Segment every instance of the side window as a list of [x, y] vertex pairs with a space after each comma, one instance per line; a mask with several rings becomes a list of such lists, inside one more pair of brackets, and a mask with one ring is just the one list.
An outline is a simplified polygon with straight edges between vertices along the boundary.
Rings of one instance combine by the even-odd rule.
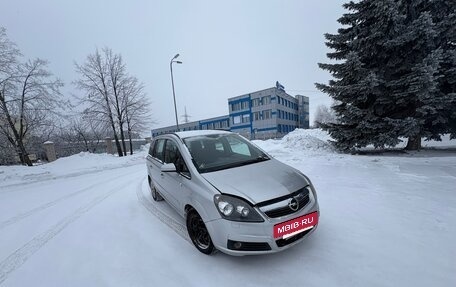
[[165, 151], [165, 157], [164, 162], [167, 163], [176, 163], [177, 158], [179, 153], [177, 145], [171, 140], [167, 140], [166, 142]]
[[216, 142], [215, 145], [215, 149], [219, 151], [224, 151], [224, 148], [222, 143], [220, 142]]
[[164, 160], [164, 146], [165, 140], [163, 139], [159, 139], [155, 141], [154, 147], [152, 152], [152, 156], [157, 159], [163, 162]]
[[154, 141], [150, 144], [149, 151], [149, 155], [152, 156], [153, 156], [154, 152], [154, 148], [155, 144], [156, 141]]
[[168, 140], [166, 141], [165, 152], [165, 163], [172, 163], [175, 165], [176, 169], [177, 172], [189, 177], [190, 177], [190, 173], [187, 166], [184, 161], [176, 144], [172, 140]]
[[185, 162], [179, 152], [179, 155], [175, 164], [177, 172], [178, 172], [188, 177], [192, 176], [191, 175]]

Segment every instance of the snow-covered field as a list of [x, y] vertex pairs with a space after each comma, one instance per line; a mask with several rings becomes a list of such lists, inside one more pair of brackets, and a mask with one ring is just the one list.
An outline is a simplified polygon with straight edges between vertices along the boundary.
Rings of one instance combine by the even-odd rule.
[[[321, 210], [320, 227], [307, 241], [281, 253], [266, 256], [232, 257], [220, 253], [210, 256], [201, 255], [188, 240], [183, 222], [164, 202], [153, 202], [148, 190], [144, 157], [147, 149], [132, 157], [123, 158], [107, 155], [80, 154], [48, 164], [34, 167], [0, 167], [0, 286], [294, 286], [456, 286], [456, 151], [428, 150], [416, 153], [389, 153], [369, 156], [337, 154], [326, 142], [328, 136], [320, 130], [298, 130], [281, 140], [254, 141], [274, 156], [306, 173], [317, 188]], [[446, 138], [442, 143], [424, 143], [431, 146], [456, 147], [456, 143]]]

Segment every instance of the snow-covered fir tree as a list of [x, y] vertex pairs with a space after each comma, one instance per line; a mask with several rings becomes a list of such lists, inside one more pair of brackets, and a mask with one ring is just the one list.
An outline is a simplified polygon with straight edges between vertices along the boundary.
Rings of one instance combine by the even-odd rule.
[[439, 93], [448, 98], [450, 103], [444, 117], [449, 118], [449, 125], [444, 126], [443, 131], [451, 133], [452, 138], [456, 138], [456, 1], [452, 0], [436, 0], [431, 2], [432, 6], [431, 13], [434, 22], [437, 23], [437, 30], [436, 45], [441, 48], [443, 52], [441, 66], [441, 76], [438, 81], [438, 87]]
[[[393, 146], [400, 142], [400, 137], [408, 138], [407, 149], [420, 149], [421, 137], [438, 139], [443, 132], [449, 132], [451, 116], [454, 112], [454, 55], [451, 51], [451, 43], [444, 46], [441, 39], [455, 36], [447, 34], [454, 28], [455, 1], [438, 0], [434, 1], [418, 0], [365, 0], [357, 2], [349, 2], [343, 6], [349, 11], [338, 20], [344, 26], [335, 34], [326, 34], [327, 46], [335, 50], [326, 55], [336, 63], [318, 65], [323, 69], [327, 70], [335, 77], [327, 84], [316, 84], [318, 88], [339, 102], [333, 107], [338, 118], [338, 123], [325, 125], [339, 148], [345, 150], [362, 147], [372, 144], [376, 147]], [[438, 9], [442, 6], [449, 8], [444, 11]], [[442, 90], [446, 84], [447, 90]]]

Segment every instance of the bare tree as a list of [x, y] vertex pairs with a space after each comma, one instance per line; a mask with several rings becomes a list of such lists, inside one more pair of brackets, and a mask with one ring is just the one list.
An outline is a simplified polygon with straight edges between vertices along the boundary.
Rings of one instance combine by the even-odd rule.
[[325, 105], [319, 105], [316, 112], [314, 122], [314, 126], [316, 127], [320, 127], [325, 124], [330, 123], [334, 123], [337, 121], [336, 118], [334, 111], [330, 108], [329, 108]]
[[83, 112], [71, 117], [66, 125], [61, 127], [59, 132], [58, 137], [62, 141], [68, 145], [72, 145], [75, 150], [83, 150], [79, 147], [83, 145], [85, 151], [94, 152], [98, 149], [100, 144], [105, 138], [109, 131], [109, 125], [105, 121], [101, 121], [97, 119], [92, 117], [84, 111]]
[[85, 129], [88, 134], [92, 144], [91, 145], [92, 152], [93, 152], [97, 149], [99, 145], [106, 137], [109, 133], [109, 124], [105, 121], [91, 118], [89, 114], [84, 113], [82, 119], [85, 124]]
[[53, 125], [51, 117], [56, 114], [56, 110], [65, 103], [61, 100], [60, 87], [64, 84], [58, 79], [53, 79], [52, 75], [47, 68], [47, 61], [39, 59], [29, 60], [24, 63], [19, 62], [20, 53], [15, 44], [10, 41], [6, 36], [5, 29], [0, 27], [0, 132], [10, 143], [14, 148], [22, 164], [32, 165], [26, 146], [27, 137], [30, 137], [39, 130]]
[[130, 150], [130, 154], [133, 154], [132, 139], [132, 132], [139, 132], [143, 131], [146, 127], [146, 125], [152, 123], [150, 112], [150, 107], [151, 105], [144, 91], [144, 85], [138, 81], [137, 77], [130, 76], [125, 80], [122, 90], [123, 112], [127, 126], [128, 135], [129, 139]]
[[[129, 75], [126, 70], [126, 66], [120, 54], [114, 54], [110, 48], [104, 48], [101, 55], [98, 51], [93, 55], [89, 55], [85, 64], [83, 66], [76, 64], [76, 68], [82, 79], [75, 82], [78, 87], [86, 91], [87, 94], [83, 102], [89, 105], [85, 112], [93, 117], [99, 117], [107, 120], [110, 124], [113, 131], [119, 156], [126, 155], [125, 130], [125, 124], [127, 127], [127, 131], [130, 144], [130, 154], [133, 154], [132, 145], [132, 133], [135, 129], [139, 129], [146, 123], [149, 118], [149, 109], [150, 105], [145, 96], [143, 85], [134, 77]], [[119, 142], [118, 133], [121, 137]]]
[[109, 63], [106, 58], [101, 55], [97, 48], [95, 54], [89, 54], [84, 64], [80, 65], [75, 62], [76, 71], [80, 74], [81, 78], [75, 82], [76, 86], [86, 92], [86, 101], [89, 106], [86, 111], [93, 116], [100, 116], [106, 118], [111, 127], [119, 157], [123, 155], [122, 149], [119, 140], [114, 119], [114, 115], [112, 111], [112, 96], [110, 90], [110, 74]]
[[122, 106], [122, 101], [121, 96], [122, 85], [128, 84], [126, 77], [126, 68], [124, 63], [120, 54], [114, 54], [111, 49], [107, 48], [103, 48], [103, 52], [107, 62], [109, 73], [109, 82], [111, 91], [113, 107], [114, 107], [115, 111], [120, 134], [123, 151], [123, 154], [126, 155], [126, 148], [124, 130], [125, 117], [124, 116], [124, 110]]

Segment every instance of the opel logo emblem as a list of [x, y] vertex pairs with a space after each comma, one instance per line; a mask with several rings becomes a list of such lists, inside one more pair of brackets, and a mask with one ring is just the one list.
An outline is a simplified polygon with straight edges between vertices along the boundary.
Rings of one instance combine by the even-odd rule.
[[288, 205], [291, 210], [294, 211], [298, 210], [299, 206], [299, 203], [296, 198], [291, 198], [288, 204]]

